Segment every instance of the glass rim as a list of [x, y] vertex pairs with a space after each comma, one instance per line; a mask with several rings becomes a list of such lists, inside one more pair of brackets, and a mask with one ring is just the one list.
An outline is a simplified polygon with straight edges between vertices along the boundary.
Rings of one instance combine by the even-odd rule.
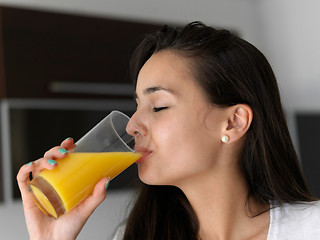
[[[110, 120], [113, 129], [116, 134], [121, 141], [131, 152], [135, 152], [134, 147], [133, 149], [129, 146], [128, 145], [119, 134], [114, 125], [113, 116], [114, 118], [113, 114], [118, 114], [126, 118], [128, 121], [126, 127], [128, 124], [130, 120], [134, 125], [138, 131], [141, 136], [144, 137], [144, 136], [141, 131], [136, 124], [129, 116], [122, 112], [118, 110], [112, 110], [110, 114], [111, 122]], [[134, 140], [135, 137], [131, 135], [126, 131], [125, 131], [127, 135], [131, 136]]]

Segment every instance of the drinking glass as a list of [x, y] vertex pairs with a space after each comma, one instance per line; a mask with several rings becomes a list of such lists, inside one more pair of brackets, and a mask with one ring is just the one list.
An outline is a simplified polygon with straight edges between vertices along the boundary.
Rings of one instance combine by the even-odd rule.
[[[135, 162], [141, 157], [140, 153], [134, 151], [135, 142], [135, 138], [126, 132], [126, 127], [129, 121], [133, 121], [128, 116], [118, 111], [113, 111], [75, 143], [75, 148], [65, 158], [55, 160], [59, 163], [56, 168], [52, 170], [43, 170], [27, 185], [37, 206], [47, 215], [56, 218], [68, 212], [85, 199], [92, 193], [96, 183], [104, 177], [109, 177], [111, 180]], [[133, 122], [131, 123], [136, 129], [135, 133], [138, 133], [139, 137], [143, 139], [143, 135]]]

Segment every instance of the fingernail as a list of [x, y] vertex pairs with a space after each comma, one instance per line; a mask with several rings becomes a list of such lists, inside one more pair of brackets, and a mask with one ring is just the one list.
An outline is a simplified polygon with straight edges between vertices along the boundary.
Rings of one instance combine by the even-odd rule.
[[65, 150], [67, 149], [61, 148], [58, 150], [60, 152], [58, 153], [65, 154], [69, 151]]
[[58, 163], [54, 160], [50, 159], [49, 158], [48, 162], [50, 165], [54, 165]]
[[69, 137], [64, 140], [68, 140], [72, 139], [73, 141], [73, 138]]
[[110, 178], [108, 178], [105, 188], [107, 191], [108, 186], [109, 188], [110, 182]]
[[27, 162], [27, 166], [28, 166], [32, 165], [33, 161], [32, 161], [28, 163]]

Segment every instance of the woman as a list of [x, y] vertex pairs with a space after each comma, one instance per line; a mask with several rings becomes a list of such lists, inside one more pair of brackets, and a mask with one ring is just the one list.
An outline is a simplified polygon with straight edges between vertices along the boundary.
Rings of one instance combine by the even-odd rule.
[[[180, 30], [166, 27], [160, 32], [146, 36], [135, 52], [132, 61], [133, 78], [136, 82], [137, 111], [132, 117], [146, 138], [143, 157], [138, 165], [139, 177], [144, 184], [127, 222], [123, 233], [118, 234], [119, 239], [200, 239], [204, 240], [219, 239], [266, 239], [270, 240], [287, 239], [319, 239], [320, 235], [318, 228], [320, 221], [320, 207], [318, 202], [313, 199], [306, 185], [288, 130], [282, 108], [276, 80], [271, 68], [264, 56], [254, 46], [224, 30], [217, 30], [195, 21]], [[101, 180], [90, 197], [72, 211], [56, 220], [49, 219], [38, 211], [31, 199], [26, 187], [30, 170], [35, 174], [44, 168], [53, 169], [57, 164], [50, 165], [50, 160], [62, 158], [68, 153], [58, 153], [61, 148], [69, 150], [73, 148], [73, 139], [66, 139], [61, 145], [48, 151], [43, 158], [22, 167], [17, 177], [22, 195], [27, 225], [31, 239], [75, 239], [88, 218], [105, 197], [106, 178]], [[135, 135], [134, 129], [129, 123], [127, 130], [131, 135]]]

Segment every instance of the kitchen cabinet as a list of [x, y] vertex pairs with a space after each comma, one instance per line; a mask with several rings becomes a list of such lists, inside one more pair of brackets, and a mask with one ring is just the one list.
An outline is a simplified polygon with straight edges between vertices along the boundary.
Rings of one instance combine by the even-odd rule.
[[[130, 84], [128, 65], [131, 54], [145, 33], [152, 32], [161, 28], [161, 25], [123, 20], [92, 17], [23, 9], [7, 7], [0, 7], [0, 98], [81, 98], [85, 97], [104, 98], [108, 95], [101, 91], [96, 94], [92, 91], [85, 93], [86, 89], [90, 90], [92, 87], [99, 90], [103, 84], [109, 83], [111, 88], [121, 88], [123, 84]], [[128, 89], [127, 85], [123, 87]]]

